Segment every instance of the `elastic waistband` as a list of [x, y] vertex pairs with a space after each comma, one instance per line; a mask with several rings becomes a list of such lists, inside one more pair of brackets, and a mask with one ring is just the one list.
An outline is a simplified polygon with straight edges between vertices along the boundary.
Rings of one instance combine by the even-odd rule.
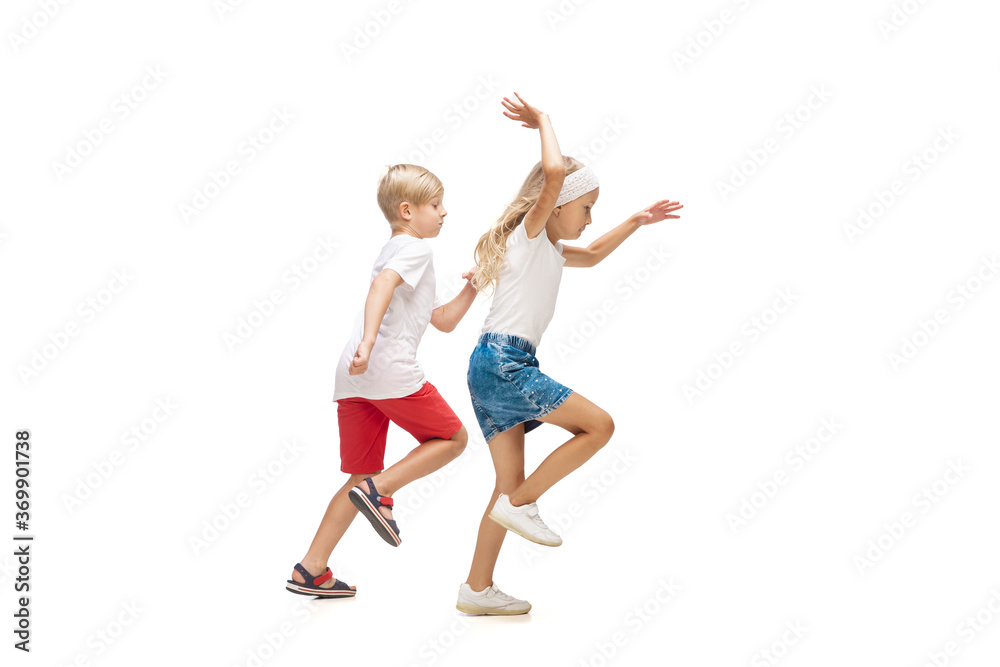
[[517, 336], [510, 334], [488, 332], [480, 335], [479, 343], [494, 342], [503, 345], [511, 346], [526, 352], [532, 355], [535, 355], [536, 350], [534, 345], [530, 342]]

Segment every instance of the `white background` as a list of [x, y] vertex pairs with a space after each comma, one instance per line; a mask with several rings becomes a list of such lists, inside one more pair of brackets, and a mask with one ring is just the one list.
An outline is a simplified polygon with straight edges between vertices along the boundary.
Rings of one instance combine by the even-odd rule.
[[[692, 2], [478, 3], [429, 0], [352, 3], [246, 1], [227, 12], [221, 3], [49, 2], [15, 0], [3, 8], [0, 269], [2, 326], [3, 540], [3, 654], [22, 664], [298, 665], [311, 661], [402, 665], [617, 664], [767, 665], [766, 649], [782, 665], [927, 664], [988, 665], [1000, 655], [997, 412], [999, 282], [988, 265], [1000, 250], [995, 211], [1000, 9], [990, 2], [889, 2]], [[294, 563], [304, 555], [332, 492], [340, 485], [333, 369], [367, 289], [371, 264], [389, 231], [374, 202], [377, 172], [386, 163], [417, 160], [443, 179], [449, 216], [434, 247], [440, 291], [472, 264], [472, 249], [539, 157], [538, 135], [502, 117], [499, 99], [515, 90], [551, 116], [563, 153], [585, 157], [601, 178], [602, 194], [584, 244], [661, 197], [684, 202], [683, 217], [642, 229], [593, 270], [566, 269], [556, 314], [538, 352], [544, 370], [611, 412], [618, 427], [609, 446], [540, 500], [541, 513], [565, 537], [563, 547], [540, 552], [509, 536], [496, 571], [497, 585], [535, 605], [524, 618], [472, 618], [453, 610], [494, 475], [464, 385], [466, 365], [487, 308], [481, 299], [452, 335], [428, 330], [418, 358], [472, 434], [467, 453], [447, 471], [396, 494], [404, 545], [391, 550], [364, 524], [353, 525], [329, 565], [360, 591], [355, 600], [310, 602], [283, 589]], [[15, 430], [32, 432], [31, 655], [13, 650], [13, 447]], [[546, 425], [527, 437], [529, 469], [567, 437]], [[397, 460], [415, 443], [393, 426], [387, 458]], [[241, 170], [219, 189], [211, 179], [234, 159]], [[294, 117], [278, 133], [264, 132], [277, 109]], [[282, 298], [266, 318], [252, 313], [276, 289]], [[809, 443], [825, 419], [838, 423], [836, 435]], [[258, 323], [239, 344], [226, 343], [242, 321]], [[793, 295], [784, 313], [769, 310], [781, 291]], [[859, 207], [880, 213], [855, 231]], [[795, 448], [812, 445], [811, 460], [798, 464]], [[304, 282], [290, 279], [294, 266], [313, 269]], [[249, 136], [268, 142], [250, 158]]]

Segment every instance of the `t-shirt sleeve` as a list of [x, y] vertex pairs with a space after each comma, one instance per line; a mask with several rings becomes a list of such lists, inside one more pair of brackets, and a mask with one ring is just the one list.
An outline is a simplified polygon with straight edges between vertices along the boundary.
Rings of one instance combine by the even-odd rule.
[[[509, 238], [516, 244], [524, 244], [529, 248], [531, 253], [538, 252], [543, 245], [549, 244], [546, 232], [544, 228], [535, 238], [529, 239], [525, 228], [523, 222], [514, 229]], [[557, 241], [553, 246], [557, 252], [561, 255], [563, 251], [563, 245], [561, 241]]]
[[542, 237], [545, 233], [544, 228], [535, 238], [528, 238], [527, 232], [523, 222], [517, 225], [511, 235], [514, 239], [516, 243], [522, 243], [530, 245], [528, 246], [533, 246], [540, 242]]
[[412, 291], [419, 282], [427, 268], [431, 264], [433, 256], [429, 245], [423, 242], [410, 243], [402, 248], [386, 262], [384, 269], [391, 269], [400, 275], [404, 282], [405, 288]]
[[440, 298], [436, 293], [434, 299], [431, 310], [435, 310], [443, 305], [444, 305]]

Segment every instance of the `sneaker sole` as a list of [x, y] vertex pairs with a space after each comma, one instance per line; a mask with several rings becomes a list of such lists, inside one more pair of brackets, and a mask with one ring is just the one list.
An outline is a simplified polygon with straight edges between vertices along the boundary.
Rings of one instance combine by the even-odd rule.
[[456, 605], [456, 609], [461, 612], [473, 615], [519, 615], [527, 613], [531, 609], [530, 602], [527, 609], [523, 610], [510, 610], [479, 606], [459, 601]]
[[351, 502], [365, 518], [367, 518], [380, 537], [391, 546], [397, 547], [401, 544], [401, 540], [392, 530], [384, 517], [379, 510], [375, 508], [364, 493], [356, 489], [352, 488], [349, 495]]
[[491, 510], [489, 517], [491, 520], [510, 531], [530, 541], [541, 545], [553, 547], [562, 545], [562, 541], [557, 542], [545, 541], [529, 534], [524, 533], [520, 529], [510, 522], [502, 515]]

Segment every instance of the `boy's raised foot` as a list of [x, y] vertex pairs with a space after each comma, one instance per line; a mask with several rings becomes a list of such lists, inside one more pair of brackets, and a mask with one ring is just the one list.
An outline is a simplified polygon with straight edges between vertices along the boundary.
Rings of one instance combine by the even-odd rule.
[[352, 503], [371, 524], [382, 539], [392, 546], [397, 546], [401, 545], [400, 531], [395, 521], [391, 517], [391, 510], [393, 506], [393, 498], [380, 495], [373, 482], [371, 477], [366, 477], [361, 484], [354, 487], [350, 490], [349, 497]]

